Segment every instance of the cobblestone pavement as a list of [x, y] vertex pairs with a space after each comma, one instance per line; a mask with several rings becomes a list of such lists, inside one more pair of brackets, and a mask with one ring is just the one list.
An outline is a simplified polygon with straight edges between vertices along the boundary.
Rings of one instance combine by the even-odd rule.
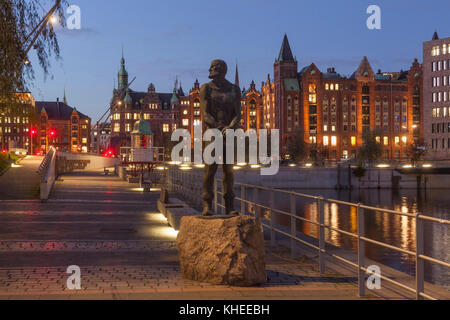
[[[38, 201], [0, 201], [0, 299], [357, 299], [357, 290], [354, 277], [345, 277], [330, 271], [324, 278], [319, 275], [316, 262], [301, 255], [298, 260], [289, 260], [284, 252], [267, 249], [268, 273], [268, 283], [264, 286], [245, 288], [213, 285], [183, 280], [179, 267], [175, 240], [176, 234], [167, 224], [166, 220], [156, 211], [156, 202], [160, 192], [142, 193], [134, 186], [111, 176], [103, 176], [98, 173], [64, 175], [56, 184], [50, 200], [44, 204]], [[81, 290], [67, 290], [67, 282], [69, 275], [66, 271], [69, 265], [78, 265], [81, 269]]]

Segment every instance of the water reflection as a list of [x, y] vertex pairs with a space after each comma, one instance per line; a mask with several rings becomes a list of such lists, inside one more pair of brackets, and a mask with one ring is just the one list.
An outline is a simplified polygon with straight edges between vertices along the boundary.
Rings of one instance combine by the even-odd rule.
[[[360, 202], [369, 205], [413, 214], [419, 212], [429, 216], [446, 219], [450, 219], [450, 199], [447, 195], [447, 191], [439, 191], [435, 190], [419, 193], [414, 190], [401, 190], [397, 192], [386, 190], [339, 191], [329, 190], [301, 190], [297, 189], [292, 191], [356, 203]], [[415, 251], [415, 219], [409, 217], [372, 211], [365, 211], [365, 224], [366, 236], [372, 239], [399, 247], [406, 250]], [[450, 261], [450, 227], [434, 223], [424, 222], [425, 255], [448, 262]], [[366, 256], [371, 259], [412, 275], [415, 271], [415, 260], [414, 256], [409, 255], [366, 243]], [[325, 223], [334, 227], [353, 233], [357, 233], [357, 208], [335, 204], [324, 203]], [[446, 268], [425, 262], [425, 279], [429, 281], [450, 288], [450, 271]], [[296, 209], [297, 215], [313, 221], [319, 221], [318, 205], [315, 200], [296, 198]], [[356, 239], [340, 233], [326, 229], [325, 236], [326, 241], [337, 246], [356, 250]], [[318, 227], [309, 223], [298, 221], [297, 230], [313, 237], [318, 237]], [[275, 208], [290, 212], [290, 203], [288, 195], [279, 194], [275, 195]], [[290, 225], [290, 218], [279, 215], [275, 215], [275, 222], [286, 226]], [[269, 196], [263, 193], [259, 197], [265, 205], [268, 205]]]

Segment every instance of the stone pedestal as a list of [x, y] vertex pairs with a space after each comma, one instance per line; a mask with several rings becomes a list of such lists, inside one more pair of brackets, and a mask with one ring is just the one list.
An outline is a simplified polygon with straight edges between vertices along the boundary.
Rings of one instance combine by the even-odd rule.
[[224, 216], [215, 216], [211, 217], [182, 217], [181, 225], [177, 240], [181, 268], [184, 278], [208, 283], [241, 286], [249, 286], [263, 284], [267, 281], [264, 242], [262, 226], [255, 218], [247, 216], [228, 217]]

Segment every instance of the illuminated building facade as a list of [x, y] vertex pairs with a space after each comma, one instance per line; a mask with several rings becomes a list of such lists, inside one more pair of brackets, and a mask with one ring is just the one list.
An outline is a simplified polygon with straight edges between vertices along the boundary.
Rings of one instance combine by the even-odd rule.
[[337, 160], [355, 157], [363, 142], [363, 132], [367, 130], [380, 132], [376, 139], [383, 145], [383, 158], [388, 159], [405, 159], [408, 145], [423, 137], [422, 120], [423, 99], [422, 80], [422, 66], [415, 59], [408, 71], [390, 72], [373, 71], [367, 58], [363, 58], [357, 70], [349, 77], [340, 76], [333, 68], [328, 68], [327, 72], [321, 72], [314, 63], [298, 71], [298, 60], [293, 56], [287, 36], [285, 34], [279, 55], [274, 65], [274, 77], [272, 81], [269, 74], [266, 82], [262, 83], [263, 127], [280, 129], [280, 142], [283, 152], [286, 156], [289, 140], [303, 137], [308, 146], [320, 152], [326, 159]]
[[39, 150], [43, 153], [47, 152], [50, 146], [54, 146], [59, 151], [73, 152], [77, 153], [79, 152], [86, 153], [90, 151], [91, 127], [91, 119], [87, 116], [57, 99], [57, 102], [36, 102], [36, 111], [39, 116], [38, 125], [38, 137], [37, 141]]
[[35, 101], [31, 93], [17, 93], [15, 96], [16, 104], [13, 106], [5, 105], [0, 108], [0, 149], [10, 150], [17, 149], [22, 149], [30, 152], [31, 148], [31, 140], [35, 131], [32, 128], [33, 117], [35, 116]]
[[435, 32], [431, 41], [423, 42], [424, 71], [424, 137], [427, 149], [426, 157], [431, 159], [440, 160], [446, 160], [450, 159], [450, 38], [439, 39], [437, 32]]
[[[110, 104], [111, 108], [111, 142], [115, 147], [115, 151], [119, 152], [118, 147], [129, 147], [131, 143], [131, 133], [135, 122], [139, 120], [142, 115], [150, 124], [154, 137], [154, 146], [159, 147], [169, 147], [171, 134], [176, 128], [188, 129], [194, 138], [194, 126], [200, 125], [202, 120], [200, 108], [200, 84], [197, 79], [191, 89], [186, 95], [181, 86], [176, 82], [172, 93], [163, 93], [157, 92], [154, 84], [150, 84], [146, 92], [140, 92], [127, 88], [128, 80], [128, 73], [125, 67], [125, 60], [122, 56], [120, 71], [118, 75], [118, 88], [113, 90], [113, 97]], [[255, 83], [253, 81], [248, 90], [243, 89], [241, 98], [242, 110], [242, 128], [246, 130], [252, 128], [259, 130], [262, 124], [262, 96], [256, 89]], [[235, 81], [239, 86], [239, 77], [237, 67]]]

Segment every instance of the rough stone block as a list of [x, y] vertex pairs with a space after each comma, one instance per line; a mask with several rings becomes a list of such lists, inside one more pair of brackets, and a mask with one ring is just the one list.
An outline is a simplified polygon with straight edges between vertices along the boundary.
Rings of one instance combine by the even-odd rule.
[[179, 258], [183, 275], [187, 279], [216, 284], [247, 286], [262, 284], [267, 281], [264, 243], [262, 227], [259, 221], [252, 217], [246, 216], [229, 217], [219, 216], [211, 217], [182, 217], [181, 226], [177, 241], [179, 252]]
[[183, 217], [194, 216], [198, 216], [201, 214], [198, 211], [189, 207], [176, 208], [170, 207], [172, 208], [166, 208], [166, 216], [169, 224], [176, 230], [180, 230], [181, 221]]

